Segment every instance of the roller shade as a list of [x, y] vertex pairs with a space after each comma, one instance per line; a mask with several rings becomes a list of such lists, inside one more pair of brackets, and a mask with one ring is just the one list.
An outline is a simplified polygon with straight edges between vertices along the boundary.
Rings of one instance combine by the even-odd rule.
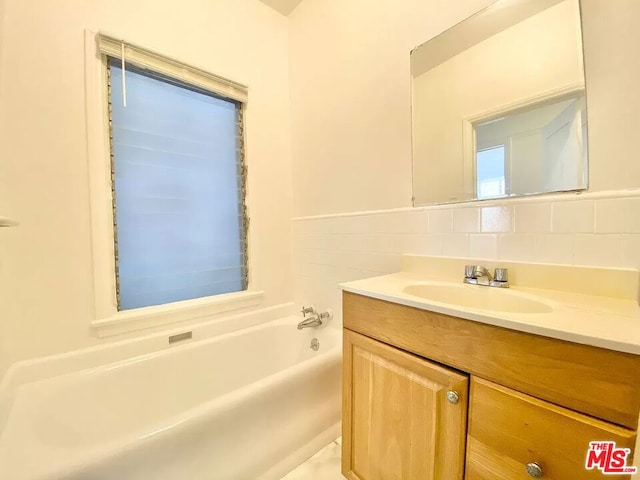
[[100, 33], [95, 36], [99, 52], [109, 57], [121, 59], [124, 49], [124, 54], [126, 62], [162, 75], [176, 79], [216, 94], [239, 102], [246, 103], [248, 98], [248, 90], [247, 86], [232, 81], [159, 54], [148, 49], [131, 44], [123, 40]]
[[[246, 234], [242, 145], [242, 104], [190, 89], [162, 79], [136, 67], [122, 71], [118, 60], [111, 60], [108, 66], [115, 237], [118, 308], [125, 310], [240, 291], [247, 288]], [[128, 102], [123, 106], [122, 75], [126, 75]]]

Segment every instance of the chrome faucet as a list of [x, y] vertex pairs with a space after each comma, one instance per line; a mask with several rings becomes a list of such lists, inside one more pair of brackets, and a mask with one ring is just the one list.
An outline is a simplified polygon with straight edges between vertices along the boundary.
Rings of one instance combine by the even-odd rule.
[[[322, 325], [324, 320], [330, 319], [332, 315], [330, 310], [323, 312], [318, 313], [314, 307], [303, 307], [302, 311], [304, 319], [298, 323], [297, 328], [299, 330], [306, 328], [317, 327]], [[310, 318], [306, 318], [308, 313]]]
[[465, 270], [464, 283], [476, 285], [504, 288], [509, 288], [508, 275], [508, 269], [504, 268], [496, 268], [492, 277], [491, 273], [484, 267], [479, 265], [466, 265]]
[[301, 330], [305, 328], [317, 327], [322, 325], [323, 323], [322, 321], [317, 314], [313, 314], [310, 318], [307, 318], [298, 323], [297, 330]]

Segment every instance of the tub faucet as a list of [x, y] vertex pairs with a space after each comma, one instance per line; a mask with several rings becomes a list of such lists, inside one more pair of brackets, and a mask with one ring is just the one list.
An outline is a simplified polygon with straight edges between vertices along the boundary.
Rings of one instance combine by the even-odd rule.
[[301, 330], [305, 328], [317, 327], [321, 325], [322, 325], [322, 321], [317, 314], [314, 313], [313, 315], [308, 318], [305, 319], [298, 323], [297, 330]]
[[[331, 312], [329, 309], [328, 311], [319, 313], [312, 307], [307, 308], [303, 307], [302, 312], [305, 318], [300, 322], [299, 322], [297, 327], [299, 331], [305, 328], [317, 327], [323, 325], [323, 320], [331, 319]], [[308, 313], [310, 314], [309, 318], [306, 318]]]

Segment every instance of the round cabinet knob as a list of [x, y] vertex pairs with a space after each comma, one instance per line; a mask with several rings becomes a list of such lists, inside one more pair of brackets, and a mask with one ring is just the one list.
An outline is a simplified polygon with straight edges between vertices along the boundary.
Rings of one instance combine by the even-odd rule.
[[526, 465], [526, 470], [529, 475], [533, 478], [542, 478], [543, 476], [543, 471], [540, 465], [536, 462], [531, 462]]
[[448, 401], [453, 404], [457, 404], [459, 401], [459, 394], [456, 392], [452, 390], [448, 391], [447, 390], [446, 396]]

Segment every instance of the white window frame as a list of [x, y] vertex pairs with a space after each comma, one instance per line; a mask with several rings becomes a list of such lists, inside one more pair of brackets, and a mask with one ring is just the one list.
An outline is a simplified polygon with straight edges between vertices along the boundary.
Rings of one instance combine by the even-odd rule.
[[262, 291], [251, 290], [251, 276], [247, 290], [148, 307], [119, 311], [117, 306], [112, 195], [107, 88], [107, 56], [121, 58], [123, 45], [126, 61], [243, 103], [247, 102], [249, 89], [245, 86], [161, 55], [153, 51], [117, 39], [117, 37], [86, 30], [85, 35], [85, 76], [87, 151], [90, 193], [92, 246], [93, 253], [94, 317], [91, 321], [91, 326], [97, 337], [106, 337], [177, 322], [183, 322], [244, 308], [254, 307], [262, 303], [264, 296]]

